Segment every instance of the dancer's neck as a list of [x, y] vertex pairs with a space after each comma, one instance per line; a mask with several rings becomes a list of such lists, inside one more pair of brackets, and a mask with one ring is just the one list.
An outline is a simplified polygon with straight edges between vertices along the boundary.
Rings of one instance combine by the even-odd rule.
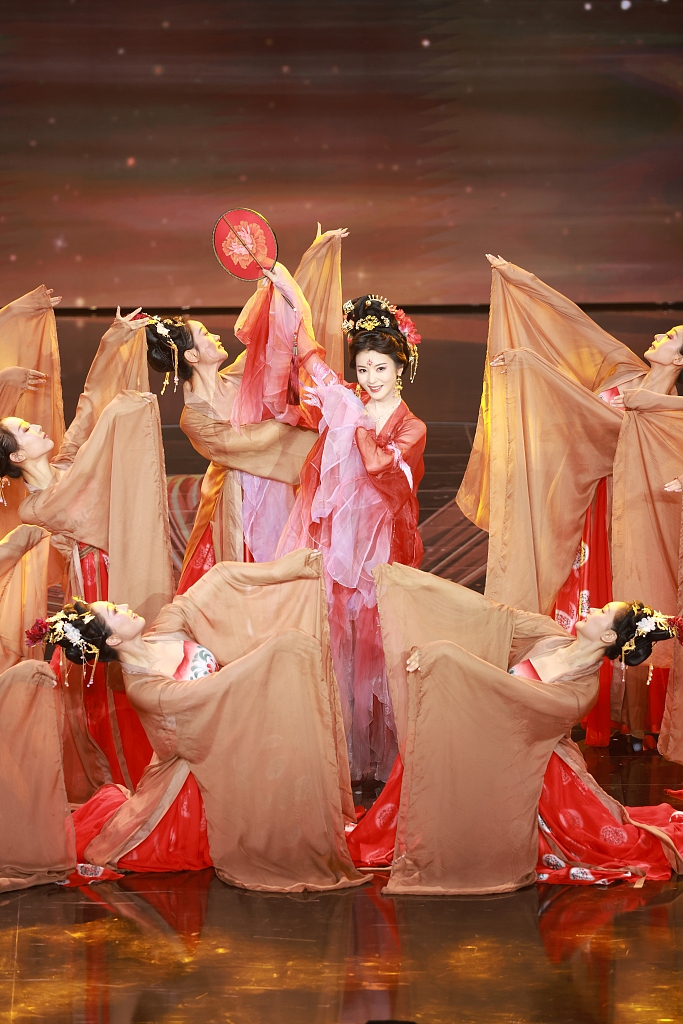
[[679, 364], [663, 364], [653, 363], [649, 371], [643, 379], [641, 387], [646, 390], [661, 394], [668, 394], [674, 387], [682, 368]]
[[51, 465], [47, 453], [37, 459], [24, 462], [21, 466], [22, 477], [26, 485], [30, 488], [43, 490], [52, 485], [55, 481], [55, 472]]

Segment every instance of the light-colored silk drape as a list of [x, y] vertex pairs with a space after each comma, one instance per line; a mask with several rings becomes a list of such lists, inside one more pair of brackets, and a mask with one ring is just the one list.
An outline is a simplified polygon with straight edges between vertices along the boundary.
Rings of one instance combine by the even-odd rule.
[[[551, 619], [493, 603], [468, 589], [396, 563], [375, 570], [382, 634], [404, 768], [394, 861], [386, 893], [451, 894], [509, 891], [534, 882], [538, 849], [537, 808], [547, 763], [558, 740], [592, 705], [598, 694], [597, 673], [548, 685], [508, 674], [507, 668], [543, 640], [550, 646], [571, 642], [567, 634]], [[404, 664], [413, 645], [421, 649], [421, 670], [408, 675]]]
[[300, 550], [276, 562], [254, 564], [220, 563], [163, 610], [154, 624], [154, 635], [181, 634], [209, 648], [223, 667], [216, 674], [186, 683], [137, 670], [125, 674], [127, 696], [140, 715], [160, 762], [146, 779], [150, 797], [142, 808], [137, 794], [129, 812], [125, 806], [88, 847], [87, 857], [98, 863], [114, 863], [161, 798], [189, 766], [199, 784], [205, 804], [211, 857], [222, 880], [244, 887], [268, 891], [326, 890], [363, 883], [351, 863], [344, 837], [344, 820], [355, 820], [338, 694], [330, 655], [321, 554]]

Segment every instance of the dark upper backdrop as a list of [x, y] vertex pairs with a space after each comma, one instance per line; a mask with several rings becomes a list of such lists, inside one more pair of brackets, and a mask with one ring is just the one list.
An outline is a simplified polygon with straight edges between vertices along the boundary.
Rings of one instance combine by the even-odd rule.
[[211, 251], [210, 230], [220, 212], [242, 204], [261, 210], [277, 229], [283, 261], [293, 266], [313, 235], [316, 222], [351, 228], [344, 252], [344, 294], [378, 290], [403, 303], [486, 302], [489, 277], [482, 253], [491, 249], [536, 272], [579, 301], [683, 299], [680, 241], [683, 230], [683, 61], [683, 0], [313, 0], [148, 0], [4, 0], [0, 15], [1, 203], [0, 298], [3, 302], [45, 280], [71, 305], [239, 304], [249, 291], [221, 271]]
[[[491, 275], [483, 252], [502, 253], [579, 301], [674, 301], [683, 299], [681, 240], [683, 233], [683, 0], [563, 0], [202, 0], [179, 2], [88, 0], [4, 0], [0, 14], [0, 304], [45, 281], [71, 306], [239, 305], [251, 290], [223, 273], [211, 251], [210, 232], [221, 211], [243, 204], [264, 212], [277, 231], [282, 260], [293, 269], [321, 219], [323, 228], [349, 226], [343, 257], [345, 298], [375, 290], [400, 303], [486, 303]], [[425, 339], [417, 382], [405, 390], [411, 408], [429, 422], [428, 474], [419, 496], [425, 513], [451, 497], [467, 457], [471, 428], [457, 425], [476, 420], [486, 337], [486, 316], [430, 317], [417, 318]], [[104, 323], [76, 318], [59, 320], [66, 415], [71, 416]], [[602, 326], [642, 353], [652, 335], [681, 314], [596, 314]], [[201, 471], [203, 464], [177, 429], [182, 395], [161, 399], [168, 472]], [[206, 324], [222, 332], [234, 357], [230, 318], [209, 318]]]

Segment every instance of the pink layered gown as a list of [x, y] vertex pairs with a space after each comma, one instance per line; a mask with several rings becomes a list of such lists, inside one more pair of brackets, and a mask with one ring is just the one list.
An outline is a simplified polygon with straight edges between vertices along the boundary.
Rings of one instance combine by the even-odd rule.
[[397, 562], [418, 567], [424, 550], [417, 530], [419, 510], [416, 493], [424, 472], [425, 426], [402, 401], [377, 435], [363, 403], [351, 389], [338, 383], [316, 389], [322, 409], [321, 435], [301, 472], [301, 488], [277, 553], [282, 554], [302, 546], [322, 549], [325, 566], [332, 651], [341, 696], [353, 779], [368, 777], [386, 780], [397, 755], [396, 731], [387, 680], [372, 570], [382, 562]]

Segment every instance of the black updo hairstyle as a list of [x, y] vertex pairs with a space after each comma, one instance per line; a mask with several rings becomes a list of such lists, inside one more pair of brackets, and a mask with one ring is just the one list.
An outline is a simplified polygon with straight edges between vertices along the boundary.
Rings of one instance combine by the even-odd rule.
[[409, 361], [411, 354], [409, 343], [400, 330], [396, 318], [389, 307], [388, 301], [382, 297], [371, 295], [363, 295], [344, 304], [344, 319], [343, 328], [349, 342], [349, 366], [354, 369], [357, 355], [363, 351], [372, 350], [391, 357], [398, 368], [405, 368]]
[[[87, 602], [76, 600], [71, 604], [65, 605], [63, 610], [69, 617], [70, 624], [75, 627], [84, 639], [98, 649], [97, 660], [104, 663], [118, 660], [117, 650], [106, 643], [107, 638], [112, 635], [112, 631], [101, 616], [94, 612]], [[79, 664], [94, 661], [95, 655], [83, 650], [64, 636], [54, 645], [62, 647], [68, 660], [74, 663]], [[94, 616], [87, 622], [83, 621], [89, 616]]]
[[10, 455], [20, 451], [20, 446], [14, 434], [0, 420], [0, 477], [4, 476], [15, 479], [21, 478], [22, 474], [20, 466], [11, 461]]
[[[624, 664], [628, 666], [636, 666], [644, 662], [651, 656], [654, 643], [663, 640], [671, 639], [674, 634], [667, 628], [657, 628], [636, 636], [636, 629], [641, 619], [654, 615], [653, 609], [646, 606], [641, 602], [632, 602], [627, 608], [625, 612], [615, 616], [612, 629], [617, 633], [617, 640], [605, 650], [605, 656], [611, 660], [622, 659]], [[622, 654], [624, 646], [635, 637], [635, 647]]]
[[162, 373], [174, 374], [174, 351], [172, 345], [168, 342], [172, 342], [177, 346], [178, 354], [178, 377], [184, 381], [189, 381], [193, 374], [193, 367], [184, 358], [185, 352], [195, 347], [190, 327], [181, 316], [161, 318], [160, 322], [169, 334], [158, 333], [156, 321], [146, 326], [147, 353], [148, 363], [154, 369]]

